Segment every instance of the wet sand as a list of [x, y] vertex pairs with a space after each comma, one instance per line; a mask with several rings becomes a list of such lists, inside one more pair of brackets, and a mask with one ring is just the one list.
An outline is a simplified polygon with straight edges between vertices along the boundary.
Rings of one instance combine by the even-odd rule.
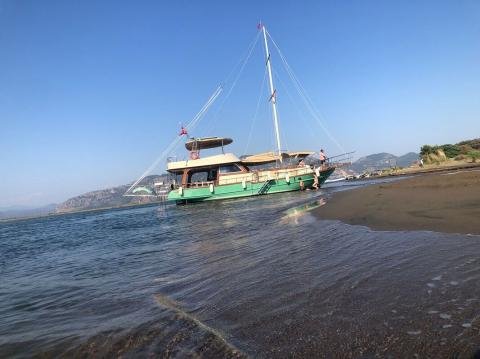
[[325, 219], [336, 219], [349, 224], [366, 226], [376, 230], [392, 230], [396, 231], [413, 230], [424, 230], [449, 233], [480, 234], [480, 170], [460, 171], [445, 173], [424, 175], [389, 183], [380, 184], [338, 193], [333, 196], [325, 205], [313, 211], [318, 218]]

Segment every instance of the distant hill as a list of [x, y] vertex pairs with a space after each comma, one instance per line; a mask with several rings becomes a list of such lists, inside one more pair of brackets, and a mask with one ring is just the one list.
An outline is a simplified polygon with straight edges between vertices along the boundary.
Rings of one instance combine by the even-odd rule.
[[[148, 203], [158, 201], [158, 197], [127, 197], [123, 196], [130, 185], [123, 185], [106, 189], [89, 192], [69, 199], [57, 206], [55, 212], [58, 213], [62, 213], [82, 210], [86, 210], [110, 207], [116, 207], [134, 204]], [[167, 178], [166, 175], [152, 175], [144, 178], [138, 185], [153, 188], [153, 183], [158, 182], [165, 182]]]
[[358, 173], [362, 173], [367, 171], [371, 171], [398, 166], [396, 167], [408, 167], [415, 161], [419, 159], [419, 153], [410, 152], [404, 155], [400, 156], [396, 156], [392, 154], [383, 152], [363, 157], [354, 162], [350, 167], [350, 169]]
[[413, 163], [418, 160], [419, 160], [419, 154], [414, 152], [410, 152], [406, 154], [397, 158], [397, 166], [400, 167], [409, 167]]
[[476, 150], [480, 150], [480, 138], [475, 138], [477, 139], [463, 141], [458, 143], [457, 142], [457, 146], [468, 146]]

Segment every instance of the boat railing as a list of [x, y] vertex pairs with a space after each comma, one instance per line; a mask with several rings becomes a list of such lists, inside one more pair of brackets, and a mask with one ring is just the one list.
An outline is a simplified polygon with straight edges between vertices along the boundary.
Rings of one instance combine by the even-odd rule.
[[[288, 175], [292, 177], [305, 175], [312, 172], [312, 167], [308, 166], [286, 166], [284, 167], [275, 169], [261, 170], [256, 171], [256, 175], [253, 181], [256, 182], [264, 182], [271, 179], [275, 180], [283, 179]], [[262, 171], [264, 173], [258, 173]], [[271, 173], [274, 172], [274, 174]]]
[[248, 182], [253, 181], [254, 174], [252, 177], [253, 172], [251, 172], [244, 176], [232, 176], [230, 179], [229, 176], [222, 176], [220, 181], [222, 185], [227, 184], [231, 184], [240, 183], [244, 181]]
[[240, 183], [244, 181], [249, 182], [257, 183], [258, 182], [265, 182], [266, 180], [273, 179], [277, 180], [283, 178], [287, 175], [294, 176], [304, 175], [311, 172], [312, 168], [305, 166], [297, 167], [299, 166], [287, 166], [279, 168], [261, 169], [252, 170], [244, 175], [237, 175], [231, 176], [225, 175], [221, 177], [221, 184], [229, 184]]
[[[219, 184], [224, 185], [246, 182], [254, 182], [252, 183], [264, 182], [268, 180], [275, 180], [284, 179], [288, 175], [292, 177], [305, 175], [311, 172], [313, 168], [310, 166], [287, 166], [275, 169], [255, 170], [247, 173], [243, 176], [236, 175], [229, 178], [229, 176], [222, 176]], [[217, 184], [216, 181], [200, 181], [186, 184], [185, 188], [202, 188]], [[172, 190], [182, 186], [179, 184], [172, 184]]]
[[337, 167], [335, 168], [351, 166], [354, 152], [349, 152], [347, 153], [346, 153], [330, 157], [327, 158], [325, 165], [328, 167]]
[[200, 181], [202, 182], [197, 182], [187, 183], [186, 187], [189, 188], [196, 188], [209, 187], [210, 185], [216, 183], [213, 181]]
[[325, 161], [322, 163], [319, 158], [311, 157], [308, 158], [308, 164], [315, 169], [316, 168], [320, 168], [321, 171], [329, 170], [330, 169], [350, 166], [352, 162], [354, 152], [349, 152], [343, 154], [327, 157]]

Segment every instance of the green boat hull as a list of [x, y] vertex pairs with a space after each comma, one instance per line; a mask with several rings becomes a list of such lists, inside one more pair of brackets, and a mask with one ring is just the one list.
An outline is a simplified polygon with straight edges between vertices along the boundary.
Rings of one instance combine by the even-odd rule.
[[[259, 182], [246, 182], [245, 186], [241, 183], [237, 183], [218, 186], [213, 186], [213, 193], [210, 187], [190, 188], [186, 188], [182, 190], [175, 189], [169, 192], [168, 197], [168, 201], [174, 201], [180, 204], [217, 200], [237, 198], [269, 194], [288, 192], [301, 190], [300, 182], [303, 180], [304, 188], [312, 188], [314, 181], [314, 173], [291, 177], [289, 183], [285, 179], [271, 180], [265, 187], [265, 183]], [[333, 172], [336, 169], [332, 168], [328, 170], [321, 172], [319, 178], [319, 185], [322, 185]]]

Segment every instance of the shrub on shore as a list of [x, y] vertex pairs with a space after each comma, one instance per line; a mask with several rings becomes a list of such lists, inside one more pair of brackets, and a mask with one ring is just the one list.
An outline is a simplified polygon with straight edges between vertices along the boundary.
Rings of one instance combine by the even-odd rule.
[[464, 160], [470, 157], [474, 163], [480, 158], [477, 153], [480, 153], [480, 138], [471, 140], [463, 141], [456, 144], [432, 145], [423, 145], [420, 152], [421, 158], [427, 163], [434, 163], [438, 164], [449, 159]]
[[458, 145], [446, 144], [444, 145], [441, 146], [441, 147], [445, 154], [447, 158], [453, 158], [460, 154], [460, 149]]
[[480, 160], [480, 151], [478, 150], [473, 150], [468, 153], [468, 157], [470, 157], [472, 161], [472, 162], [476, 163], [479, 158]]
[[425, 163], [430, 164], [434, 163], [438, 165], [441, 162], [447, 161], [447, 157], [442, 149], [436, 146], [433, 147], [435, 147], [435, 151], [433, 152], [429, 152], [422, 155], [422, 158]]

